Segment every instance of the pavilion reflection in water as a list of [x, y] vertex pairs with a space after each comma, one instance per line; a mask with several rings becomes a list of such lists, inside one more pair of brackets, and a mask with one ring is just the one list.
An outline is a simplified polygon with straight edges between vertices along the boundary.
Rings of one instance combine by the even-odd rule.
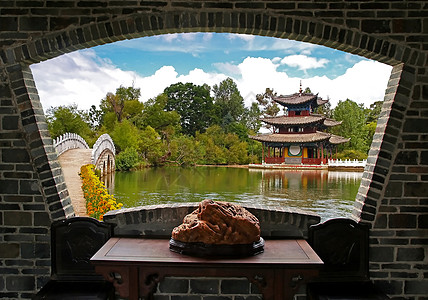
[[344, 172], [338, 171], [316, 170], [277, 170], [255, 169], [249, 169], [250, 172], [261, 172], [262, 176], [261, 186], [262, 190], [285, 190], [289, 191], [296, 190], [315, 190], [319, 191], [328, 190], [328, 184], [347, 183], [359, 183], [362, 176], [362, 172]]

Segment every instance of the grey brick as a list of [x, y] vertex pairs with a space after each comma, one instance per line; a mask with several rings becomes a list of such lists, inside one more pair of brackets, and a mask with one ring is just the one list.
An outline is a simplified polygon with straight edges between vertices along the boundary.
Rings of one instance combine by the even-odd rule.
[[250, 285], [249, 281], [246, 279], [232, 279], [228, 280], [222, 280], [221, 283], [221, 293], [224, 294], [247, 294], [249, 293]]
[[170, 277], [168, 277], [159, 283], [159, 291], [163, 293], [187, 293], [189, 289], [189, 280], [187, 279], [176, 278]]
[[219, 280], [215, 279], [191, 279], [190, 282], [190, 293], [193, 294], [218, 294], [219, 292]]
[[394, 249], [393, 245], [388, 247], [372, 247], [370, 250], [370, 261], [373, 262], [388, 262], [393, 261], [394, 257]]
[[5, 258], [15, 258], [19, 257], [19, 250], [20, 248], [18, 243], [0, 243], [0, 257]]
[[428, 295], [428, 284], [426, 283], [426, 279], [425, 281], [421, 280], [409, 280], [405, 282], [405, 285], [404, 290], [406, 294], [412, 294], [421, 295], [425, 296]]
[[35, 286], [35, 280], [33, 276], [25, 276], [21, 275], [19, 276], [8, 276], [6, 279], [6, 286], [8, 291], [29, 291], [34, 290]]
[[425, 257], [423, 248], [398, 248], [397, 251], [397, 261], [423, 261]]

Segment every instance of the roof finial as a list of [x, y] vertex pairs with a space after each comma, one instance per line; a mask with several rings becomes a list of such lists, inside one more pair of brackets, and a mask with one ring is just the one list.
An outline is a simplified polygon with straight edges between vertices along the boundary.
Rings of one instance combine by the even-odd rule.
[[302, 88], [302, 82], [300, 79], [300, 84], [299, 95], [301, 96], [303, 91]]

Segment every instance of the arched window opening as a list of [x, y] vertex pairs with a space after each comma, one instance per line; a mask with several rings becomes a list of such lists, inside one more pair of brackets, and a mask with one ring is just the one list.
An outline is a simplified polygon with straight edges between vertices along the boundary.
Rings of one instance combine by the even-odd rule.
[[[353, 157], [362, 160], [360, 152], [366, 155], [370, 146], [369, 135], [373, 135], [391, 67], [356, 56], [319, 46], [280, 39], [247, 35], [208, 33], [186, 33], [148, 37], [101, 46], [64, 55], [32, 67], [41, 100], [51, 122], [55, 121], [57, 110], [48, 108], [61, 105], [82, 120], [86, 120], [89, 131], [82, 130], [83, 135], [91, 136], [90, 131], [105, 130], [111, 134], [120, 156], [119, 168], [127, 162], [145, 181], [137, 187], [134, 183], [142, 180], [123, 173], [116, 174], [115, 191], [121, 202], [128, 197], [123, 191], [136, 195], [126, 206], [161, 203], [196, 201], [196, 195], [206, 198], [298, 207], [319, 213], [328, 206], [334, 211], [334, 205], [324, 205], [322, 209], [308, 205], [307, 200], [322, 195], [322, 202], [342, 199], [343, 191], [337, 189], [341, 178], [349, 178], [347, 174], [322, 168], [318, 170], [302, 170], [301, 165], [327, 165], [329, 159], [337, 159], [337, 148], [344, 158]], [[326, 130], [330, 135], [341, 136], [342, 132], [331, 129], [336, 121], [348, 124], [346, 115], [350, 113], [357, 115], [366, 136], [360, 137], [349, 136], [353, 149], [342, 146], [334, 147], [323, 139], [302, 141], [298, 138]], [[312, 94], [328, 102], [330, 106], [279, 107], [274, 114], [270, 109], [276, 104], [272, 99], [276, 96], [295, 94]], [[199, 170], [195, 173], [204, 172], [203, 181], [191, 175], [192, 171], [176, 169], [166, 176], [163, 171], [141, 168], [145, 166], [164, 166], [173, 164], [181, 166], [206, 164], [221, 166], [215, 169]], [[291, 166], [274, 175], [262, 168], [240, 170], [228, 175], [222, 165], [272, 164]], [[295, 135], [292, 142], [274, 141], [265, 144], [254, 141], [248, 137], [269, 132], [279, 135], [289, 133]], [[295, 121], [282, 128], [271, 122], [264, 128], [260, 126], [259, 119], [275, 118], [282, 115], [288, 116], [287, 122]], [[352, 194], [344, 208], [345, 215], [350, 213], [359, 184], [358, 180], [350, 184], [348, 193]], [[181, 178], [191, 178], [192, 183], [199, 186], [194, 190], [188, 187], [182, 188]], [[250, 193], [238, 189], [252, 181], [254, 176], [259, 178], [258, 184], [250, 187]], [[179, 183], [171, 195], [164, 196], [172, 183]], [[223, 185], [213, 187], [217, 177], [224, 176]], [[108, 159], [102, 168], [108, 172], [112, 164]], [[272, 180], [282, 183], [273, 185], [262, 182]], [[323, 218], [334, 217], [329, 210]], [[66, 72], [58, 66], [68, 65]], [[164, 178], [165, 186], [159, 182], [159, 178]], [[191, 97], [185, 98], [186, 93], [193, 93]], [[319, 127], [311, 126], [315, 122], [319, 122]], [[201, 191], [200, 186], [209, 186]]]

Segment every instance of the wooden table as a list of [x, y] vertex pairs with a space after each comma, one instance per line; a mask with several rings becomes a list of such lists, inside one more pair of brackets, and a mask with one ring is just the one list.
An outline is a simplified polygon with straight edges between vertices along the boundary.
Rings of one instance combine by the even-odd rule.
[[269, 240], [265, 241], [264, 253], [250, 257], [235, 259], [210, 259], [187, 256], [169, 251], [169, 241], [160, 239], [126, 238], [111, 238], [90, 260], [95, 266], [96, 272], [103, 275], [106, 280], [112, 282], [120, 296], [131, 300], [135, 300], [141, 297], [150, 298], [156, 289], [157, 283], [167, 276], [202, 277], [247, 277], [250, 281], [258, 286], [265, 300], [276, 299], [274, 300], [292, 299], [301, 284], [306, 282], [317, 275], [322, 264], [321, 260], [305, 240]]

